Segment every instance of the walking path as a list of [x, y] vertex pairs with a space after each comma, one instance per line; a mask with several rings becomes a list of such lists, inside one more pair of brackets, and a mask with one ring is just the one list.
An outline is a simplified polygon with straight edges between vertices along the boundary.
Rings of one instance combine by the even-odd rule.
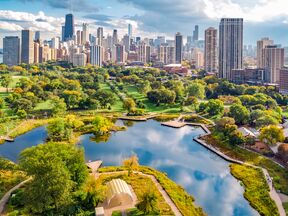
[[[142, 173], [143, 172], [138, 172], [134, 171], [133, 173], [137, 174], [150, 178], [153, 182], [163, 197], [166, 203], [168, 204], [175, 215], [176, 216], [182, 216], [181, 212], [180, 211], [175, 204], [168, 194], [160, 184], [156, 178], [155, 177], [155, 176]], [[97, 173], [99, 174], [94, 176], [96, 177], [96, 178], [101, 175], [106, 174], [123, 174], [129, 172], [127, 171], [116, 171], [114, 172]]]
[[11, 195], [14, 191], [18, 189], [32, 179], [30, 178], [22, 182], [15, 186], [11, 189], [4, 195], [0, 201], [0, 215], [1, 215]]

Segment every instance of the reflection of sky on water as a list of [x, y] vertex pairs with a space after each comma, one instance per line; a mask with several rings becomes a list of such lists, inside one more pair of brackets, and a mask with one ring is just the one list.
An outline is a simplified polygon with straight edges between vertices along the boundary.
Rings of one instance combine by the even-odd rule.
[[126, 131], [116, 133], [112, 134], [108, 142], [97, 144], [89, 140], [89, 135], [81, 136], [81, 143], [85, 150], [85, 155], [87, 160], [95, 160], [99, 159], [103, 160], [104, 165], [119, 165], [124, 158], [131, 156], [135, 152], [139, 158], [141, 164], [150, 166], [167, 173], [169, 177], [181, 185], [196, 198], [196, 203], [200, 205], [209, 215], [218, 216], [243, 216], [258, 215], [249, 205], [247, 201], [243, 198], [243, 189], [240, 185], [231, 175], [229, 171], [229, 163], [220, 158], [192, 140], [193, 137], [204, 132], [200, 129], [193, 129], [190, 127], [186, 127], [179, 129], [175, 129], [161, 126], [158, 122], [152, 121], [136, 123]]

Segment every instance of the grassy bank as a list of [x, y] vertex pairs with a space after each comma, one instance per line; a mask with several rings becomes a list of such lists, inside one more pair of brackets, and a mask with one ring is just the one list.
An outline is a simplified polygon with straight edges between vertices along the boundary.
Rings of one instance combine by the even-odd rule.
[[[194, 198], [185, 191], [185, 189], [178, 185], [167, 177], [165, 174], [153, 169], [149, 167], [147, 167], [141, 166], [140, 168], [139, 166], [139, 171], [143, 172], [143, 173], [155, 176], [155, 177], [167, 193], [184, 216], [200, 216], [205, 215], [202, 209], [194, 204]], [[99, 169], [99, 172], [105, 172], [122, 171], [126, 169], [123, 167], [105, 167]]]
[[232, 158], [261, 167], [262, 167], [268, 170], [270, 176], [273, 177], [273, 184], [275, 188], [285, 194], [288, 194], [288, 171], [277, 164], [271, 160], [260, 155], [256, 153], [248, 151], [237, 146], [231, 145], [221, 139], [217, 134], [213, 133], [213, 134], [205, 137], [206, 142], [213, 146], [217, 148], [226, 155]]
[[157, 197], [157, 207], [160, 212], [160, 215], [174, 215], [170, 207], [165, 201], [163, 197], [160, 193], [155, 185], [149, 177], [142, 176], [138, 174], [134, 174], [130, 176], [126, 174], [103, 174], [97, 179], [97, 183], [103, 186], [113, 179], [115, 179], [119, 178], [131, 185], [138, 199], [139, 200], [142, 195], [147, 191], [150, 190], [154, 191]]
[[235, 164], [230, 165], [231, 174], [236, 178], [242, 182], [245, 188], [244, 196], [249, 202], [252, 207], [258, 211], [260, 215], [270, 216], [274, 216], [279, 215], [278, 209], [275, 203], [271, 198], [269, 194], [269, 187], [263, 174], [262, 170], [251, 167]]

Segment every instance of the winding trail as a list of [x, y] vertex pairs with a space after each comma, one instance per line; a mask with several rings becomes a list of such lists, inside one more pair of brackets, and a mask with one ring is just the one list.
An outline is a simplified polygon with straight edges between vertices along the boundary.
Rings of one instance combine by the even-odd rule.
[[1, 215], [11, 195], [14, 191], [18, 189], [32, 179], [30, 178], [22, 182], [15, 186], [11, 189], [4, 195], [0, 201], [0, 215]]

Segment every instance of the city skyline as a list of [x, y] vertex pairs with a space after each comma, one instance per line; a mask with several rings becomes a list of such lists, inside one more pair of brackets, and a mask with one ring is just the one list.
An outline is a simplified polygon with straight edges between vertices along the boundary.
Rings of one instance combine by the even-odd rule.
[[[141, 2], [130, 0], [114, 0], [110, 1], [94, 0], [93, 1], [81, 0], [80, 4], [76, 4], [74, 0], [67, 0], [59, 2], [54, 0], [47, 0], [40, 2], [27, 0], [23, 2], [16, 0], [2, 0], [0, 10], [0, 39], [10, 35], [20, 36], [21, 30], [29, 27], [33, 30], [43, 32], [43, 38], [48, 39], [56, 35], [61, 37], [61, 27], [65, 20], [65, 15], [71, 12], [75, 15], [76, 28], [80, 28], [84, 21], [89, 24], [92, 33], [97, 32], [97, 27], [104, 27], [104, 34], [111, 33], [112, 29], [116, 28], [122, 37], [127, 31], [127, 25], [132, 23], [134, 36], [139, 35], [147, 37], [155, 37], [161, 35], [173, 39], [175, 32], [180, 32], [184, 36], [193, 34], [194, 26], [199, 24], [199, 35], [200, 39], [204, 39], [204, 30], [210, 27], [217, 28], [220, 18], [224, 17], [239, 18], [244, 18], [244, 44], [255, 44], [258, 39], [264, 37], [269, 37], [284, 46], [288, 45], [285, 34], [288, 29], [287, 21], [288, 13], [283, 9], [288, 3], [283, 0], [273, 1], [269, 0], [265, 1], [256, 0], [251, 3], [251, 1], [225, 0], [212, 1], [210, 0], [198, 0], [193, 2], [182, 0], [175, 6], [172, 1], [168, 2], [163, 0]], [[0, 48], [3, 48], [1, 39]], [[169, 17], [165, 16], [169, 12]], [[16, 5], [14, 1], [18, 1]]]

